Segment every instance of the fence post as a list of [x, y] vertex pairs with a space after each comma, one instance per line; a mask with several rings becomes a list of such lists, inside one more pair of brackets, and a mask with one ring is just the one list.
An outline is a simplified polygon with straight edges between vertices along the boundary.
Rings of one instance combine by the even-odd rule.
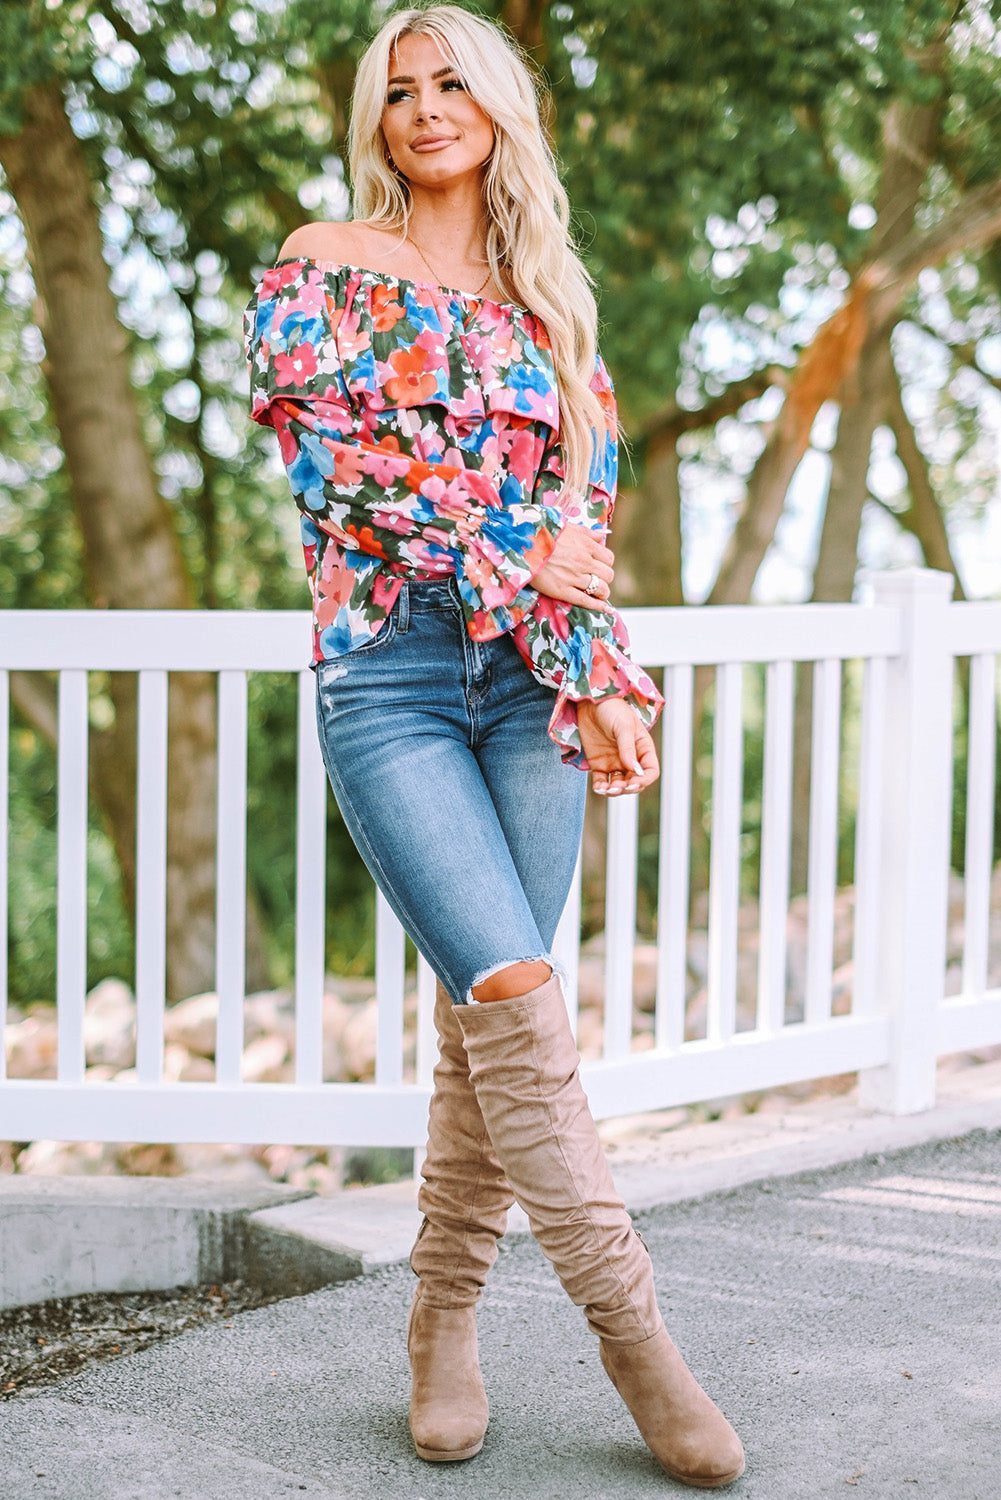
[[895, 1114], [914, 1113], [934, 1106], [938, 1009], [944, 993], [951, 810], [953, 736], [953, 667], [945, 628], [954, 583], [950, 574], [923, 569], [908, 569], [880, 574], [874, 580], [874, 603], [899, 610], [902, 634], [901, 655], [888, 661], [885, 710], [882, 838], [876, 996], [878, 1009], [890, 1018], [890, 1053], [886, 1065], [860, 1074], [860, 1103]]

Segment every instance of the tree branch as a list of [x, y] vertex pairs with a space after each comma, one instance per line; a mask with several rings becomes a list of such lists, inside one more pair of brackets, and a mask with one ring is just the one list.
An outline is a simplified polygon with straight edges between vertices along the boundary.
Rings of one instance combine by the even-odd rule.
[[981, 189], [967, 194], [930, 230], [910, 232], [896, 247], [872, 260], [861, 269], [857, 281], [871, 298], [871, 316], [874, 322], [882, 321], [892, 314], [904, 292], [922, 269], [938, 263], [957, 250], [972, 252], [986, 247], [1001, 235], [1001, 177]]
[[760, 396], [772, 386], [784, 386], [790, 372], [782, 367], [770, 366], [754, 373], [750, 376], [729, 386], [705, 406], [694, 411], [681, 408], [675, 400], [645, 422], [640, 435], [652, 451], [666, 444], [674, 444], [682, 434], [713, 426], [724, 417], [735, 414], [744, 404]]

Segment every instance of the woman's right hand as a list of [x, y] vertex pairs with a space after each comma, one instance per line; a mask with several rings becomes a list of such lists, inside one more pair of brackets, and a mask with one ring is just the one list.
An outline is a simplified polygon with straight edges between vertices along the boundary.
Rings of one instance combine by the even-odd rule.
[[[543, 568], [533, 577], [531, 586], [541, 593], [566, 603], [592, 609], [602, 609], [608, 600], [614, 576], [614, 554], [587, 526], [573, 521], [565, 526], [556, 539], [552, 552]], [[592, 575], [600, 579], [601, 593], [595, 596], [586, 591]]]

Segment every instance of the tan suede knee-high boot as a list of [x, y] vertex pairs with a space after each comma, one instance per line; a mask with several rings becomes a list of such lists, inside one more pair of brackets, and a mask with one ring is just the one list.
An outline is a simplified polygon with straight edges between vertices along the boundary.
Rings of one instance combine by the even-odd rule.
[[409, 1422], [419, 1457], [436, 1462], [462, 1461], [481, 1451], [489, 1410], [477, 1359], [476, 1307], [514, 1198], [493, 1148], [469, 1076], [468, 1061], [452, 1001], [439, 982], [436, 993], [435, 1022], [440, 1044], [429, 1116], [428, 1146], [418, 1204], [425, 1216], [409, 1262], [419, 1278], [408, 1320], [408, 1347], [413, 1379]]
[[736, 1434], [688, 1369], [664, 1327], [657, 1303], [650, 1259], [615, 1188], [579, 1078], [579, 1061], [558, 977], [553, 975], [545, 984], [518, 998], [457, 1007], [455, 1016], [463, 1035], [472, 1082], [498, 1157], [536, 1237], [572, 1300], [584, 1308], [591, 1328], [599, 1337], [602, 1363], [626, 1403], [644, 1439], [672, 1478], [696, 1487], [719, 1487], [737, 1478], [745, 1467], [742, 1449]]

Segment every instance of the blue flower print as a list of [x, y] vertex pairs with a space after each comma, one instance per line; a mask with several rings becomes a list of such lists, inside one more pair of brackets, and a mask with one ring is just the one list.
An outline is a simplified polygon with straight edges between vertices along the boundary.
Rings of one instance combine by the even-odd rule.
[[511, 365], [508, 370], [506, 383], [516, 391], [516, 409], [528, 413], [533, 412], [533, 403], [527, 399], [527, 393], [531, 392], [541, 396], [551, 392], [552, 383], [542, 368], [522, 363]]
[[324, 657], [328, 659], [342, 655], [351, 650], [353, 645], [359, 645], [370, 639], [370, 635], [354, 638], [351, 631], [346, 610], [341, 610], [334, 623], [325, 627], [319, 634], [318, 643]]
[[324, 481], [332, 475], [330, 454], [312, 433], [304, 432], [300, 441], [299, 451], [287, 468], [289, 479], [294, 492], [301, 497], [307, 509], [314, 512], [321, 512], [326, 509], [327, 501], [324, 492]]
[[292, 350], [300, 343], [306, 343], [318, 348], [322, 341], [325, 331], [322, 320], [314, 314], [294, 312], [286, 315], [282, 320], [278, 329], [272, 331], [271, 346], [273, 351]]
[[564, 644], [564, 652], [567, 659], [569, 675], [576, 679], [589, 676], [592, 668], [592, 637], [582, 626], [578, 625]]

